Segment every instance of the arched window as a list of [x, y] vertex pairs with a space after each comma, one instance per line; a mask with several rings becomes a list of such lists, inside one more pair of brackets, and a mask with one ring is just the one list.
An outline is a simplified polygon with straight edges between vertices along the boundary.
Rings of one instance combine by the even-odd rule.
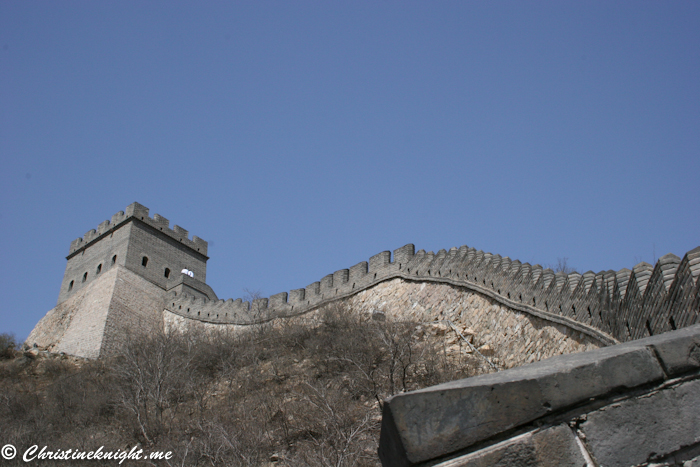
[[164, 275], [165, 278], [169, 278], [170, 272], [171, 272], [169, 268], [165, 268]]
[[72, 281], [74, 280], [70, 281], [68, 289], [69, 293], [71, 291], [74, 285], [74, 281]]
[[142, 261], [142, 266], [146, 267], [148, 263], [148, 258], [147, 256], [143, 256]]
[[102, 264], [100, 264], [97, 266], [96, 273], [97, 274], [99, 274], [101, 272]]
[[89, 273], [85, 272], [82, 278], [82, 281], [83, 283], [87, 280], [88, 274]]
[[116, 263], [117, 255], [115, 255], [112, 257], [111, 264], [112, 265], [114, 265]]

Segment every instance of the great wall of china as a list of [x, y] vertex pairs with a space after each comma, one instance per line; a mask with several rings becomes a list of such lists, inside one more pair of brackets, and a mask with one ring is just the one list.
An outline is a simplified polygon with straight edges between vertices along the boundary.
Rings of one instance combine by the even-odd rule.
[[414, 245], [407, 245], [394, 251], [393, 258], [389, 251], [382, 252], [348, 269], [339, 270], [302, 289], [277, 294], [252, 304], [238, 300], [214, 301], [189, 295], [170, 295], [165, 309], [187, 318], [213, 323], [245, 325], [277, 318], [300, 315], [334, 300], [346, 298], [386, 281], [399, 278], [408, 281], [450, 285], [467, 289], [490, 298], [509, 308], [577, 330], [606, 345], [641, 338], [698, 323], [698, 297], [697, 279], [700, 274], [700, 247], [688, 252], [682, 259], [672, 254], [660, 258], [655, 267], [642, 262], [630, 270], [593, 272], [564, 274], [516, 260], [462, 246], [437, 253], [420, 251], [414, 253]]
[[[466, 341], [495, 368], [508, 370], [396, 396], [385, 405], [380, 452], [384, 465], [582, 465], [640, 465], [658, 458], [700, 463], [700, 422], [687, 428], [682, 446], [667, 442], [669, 437], [659, 436], [661, 447], [645, 439], [651, 450], [640, 463], [630, 454], [618, 463], [598, 460], [616, 450], [587, 442], [584, 426], [599, 434], [619, 420], [599, 414], [626, 403], [639, 418], [638, 400], [659, 400], [644, 412], [663, 419], [663, 411], [691, 406], [689, 413], [700, 420], [698, 405], [687, 393], [698, 384], [700, 359], [700, 317], [700, 246], [682, 256], [665, 255], [653, 266], [644, 262], [630, 269], [566, 274], [464, 246], [428, 253], [409, 244], [392, 252], [384, 251], [349, 268], [337, 271], [308, 286], [248, 303], [242, 300], [220, 300], [206, 282], [207, 243], [178, 226], [170, 230], [168, 220], [135, 202], [71, 244], [58, 303], [37, 325], [26, 341], [52, 350], [96, 359], [115, 350], [121, 329], [157, 317], [168, 325], [183, 327], [191, 325], [240, 327], [307, 316], [334, 302], [346, 302], [359, 312], [391, 314], [398, 318], [445, 325], [454, 335], [452, 350], [459, 352]], [[569, 457], [546, 463], [553, 450], [564, 452]], [[551, 384], [573, 393], [563, 399]], [[585, 425], [586, 414], [603, 422]], [[515, 451], [522, 461], [510, 462]], [[531, 409], [530, 396], [539, 401]], [[627, 442], [608, 434], [599, 436]], [[515, 412], [499, 412], [504, 406]]]

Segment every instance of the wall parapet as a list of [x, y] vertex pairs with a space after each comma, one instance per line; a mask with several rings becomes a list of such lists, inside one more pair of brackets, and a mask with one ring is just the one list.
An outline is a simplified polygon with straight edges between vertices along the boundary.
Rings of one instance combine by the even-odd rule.
[[186, 294], [170, 294], [166, 300], [166, 309], [184, 317], [211, 323], [244, 325], [257, 324], [276, 319], [304, 314], [330, 302], [351, 296], [381, 282], [397, 278], [413, 281], [435, 282], [449, 284], [483, 294], [508, 307], [579, 331], [606, 345], [640, 338], [682, 328], [700, 322], [700, 246], [689, 252], [681, 259], [674, 255], [665, 255], [653, 266], [641, 262], [631, 270], [591, 272], [566, 274], [464, 246], [437, 252], [415, 251], [414, 245], [409, 244], [392, 252], [384, 251], [348, 269], [341, 269], [302, 289], [293, 290], [251, 303], [241, 300], [217, 300], [196, 299]]
[[208, 249], [208, 242], [196, 236], [189, 237], [189, 232], [178, 225], [174, 225], [172, 229], [169, 228], [169, 220], [158, 214], [154, 214], [153, 218], [149, 217], [149, 209], [141, 204], [135, 202], [126, 207], [126, 211], [120, 211], [112, 216], [110, 220], [106, 220], [99, 224], [97, 228], [89, 231], [82, 237], [77, 238], [71, 242], [67, 259], [69, 259], [79, 253], [90, 245], [119, 228], [128, 222], [136, 219], [206, 257]]
[[[592, 458], [601, 465], [639, 465], [646, 461], [676, 456], [689, 446], [700, 447], [700, 426], [697, 422], [700, 408], [700, 324], [683, 329], [615, 346], [574, 354], [563, 355], [505, 371], [455, 381], [390, 397], [384, 403], [379, 451], [384, 467], [406, 467], [424, 465], [460, 467], [488, 465], [590, 465], [580, 461], [585, 457]], [[553, 452], [535, 452], [531, 447], [533, 437], [543, 437], [542, 448]], [[542, 458], [540, 463], [533, 456]]]

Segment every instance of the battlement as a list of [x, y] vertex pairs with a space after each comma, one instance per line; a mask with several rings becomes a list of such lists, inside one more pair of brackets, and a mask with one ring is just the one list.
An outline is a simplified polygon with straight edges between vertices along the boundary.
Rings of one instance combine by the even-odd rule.
[[71, 242], [67, 260], [76, 255], [95, 242], [119, 228], [128, 222], [136, 219], [188, 247], [206, 257], [209, 243], [194, 235], [190, 240], [188, 231], [178, 225], [174, 225], [172, 229], [169, 228], [169, 220], [158, 214], [154, 214], [153, 218], [149, 217], [149, 208], [135, 202], [126, 207], [126, 211], [120, 211], [112, 216], [110, 220], [106, 220], [99, 224], [97, 229], [92, 229], [80, 237]]
[[[189, 237], [188, 231], [177, 225], [170, 229], [168, 219], [158, 214], [149, 217], [149, 208], [135, 202], [113, 216], [71, 243], [64, 277], [59, 294], [58, 303], [61, 303], [115, 266], [123, 266], [164, 290], [172, 289], [201, 295], [211, 298], [217, 297], [206, 284], [207, 242], [196, 236]], [[186, 283], [177, 280], [181, 270], [188, 270], [197, 280]]]
[[565, 273], [465, 246], [435, 252], [417, 251], [412, 243], [393, 251], [383, 251], [346, 269], [340, 269], [303, 288], [280, 293], [250, 303], [241, 299], [220, 300], [206, 282], [207, 243], [176, 224], [171, 230], [169, 220], [157, 213], [150, 217], [148, 208], [138, 203], [133, 203], [72, 243], [58, 301], [59, 305], [106, 275], [112, 268], [123, 267], [159, 288], [164, 309], [183, 318], [215, 324], [245, 326], [302, 315], [335, 301], [342, 300], [391, 280], [448, 285], [478, 294], [515, 312], [523, 313], [582, 334], [601, 345], [609, 345], [650, 336], [700, 323], [700, 246], [681, 257], [671, 254], [664, 255], [654, 266], [643, 262], [630, 269]]
[[688, 252], [682, 259], [672, 254], [662, 257], [655, 266], [640, 262], [631, 270], [627, 269], [567, 274], [472, 248], [465, 246], [435, 252], [415, 251], [414, 245], [409, 244], [392, 252], [384, 251], [348, 269], [341, 269], [303, 288], [277, 294], [250, 304], [240, 299], [215, 301], [183, 294], [170, 294], [166, 301], [166, 309], [184, 317], [211, 323], [245, 325], [265, 322], [273, 319], [301, 315], [333, 301], [348, 297], [382, 282], [397, 278], [411, 281], [443, 283], [465, 288], [489, 297], [507, 307], [582, 332], [604, 345], [636, 339], [700, 323], [700, 247]]

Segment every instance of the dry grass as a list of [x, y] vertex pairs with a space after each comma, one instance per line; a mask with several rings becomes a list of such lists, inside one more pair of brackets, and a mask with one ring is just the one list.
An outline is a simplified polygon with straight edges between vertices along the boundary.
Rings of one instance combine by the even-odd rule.
[[198, 330], [166, 334], [155, 329], [141, 335], [127, 335], [117, 358], [90, 363], [65, 357], [31, 358], [26, 354], [0, 363], [0, 440], [16, 445], [20, 452], [34, 444], [56, 449], [128, 449], [135, 445], [152, 450], [173, 451], [174, 457], [157, 465], [218, 466], [301, 466], [379, 466], [376, 452], [383, 399], [391, 395], [472, 374], [470, 358], [455, 360], [447, 357], [442, 339], [423, 332], [418, 323], [363, 319], [339, 305], [328, 307], [314, 325], [294, 323], [260, 326], [243, 333], [209, 332]]

